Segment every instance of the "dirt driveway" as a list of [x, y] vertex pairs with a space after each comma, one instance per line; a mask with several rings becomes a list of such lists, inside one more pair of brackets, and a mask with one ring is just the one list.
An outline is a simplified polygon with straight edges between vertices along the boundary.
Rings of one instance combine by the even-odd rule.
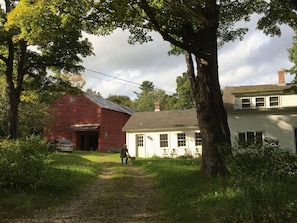
[[29, 219], [21, 219], [15, 220], [12, 222], [27, 223], [72, 223], [76, 222], [91, 223], [106, 223], [113, 222], [130, 223], [153, 222], [163, 222], [161, 212], [159, 208], [158, 189], [152, 178], [144, 173], [141, 169], [131, 164], [126, 165], [117, 163], [102, 164], [102, 170], [95, 182], [88, 186], [78, 195], [58, 209], [50, 213], [39, 213]]

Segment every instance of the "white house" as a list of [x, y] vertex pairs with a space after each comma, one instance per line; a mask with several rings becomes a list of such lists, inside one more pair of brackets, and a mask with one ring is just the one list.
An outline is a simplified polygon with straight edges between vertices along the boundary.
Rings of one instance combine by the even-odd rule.
[[166, 157], [170, 156], [171, 157], [186, 155], [198, 156], [201, 152], [201, 140], [195, 109], [183, 110], [168, 110], [160, 111], [158, 103], [154, 112], [134, 112], [122, 130], [126, 132], [126, 142], [131, 156], [142, 157], [150, 157], [155, 156]]
[[[230, 130], [232, 143], [236, 140], [243, 141], [247, 141], [255, 138], [264, 140], [264, 138], [277, 139], [281, 147], [296, 154], [297, 138], [297, 84], [285, 84], [285, 71], [281, 69], [278, 73], [279, 80], [279, 84], [269, 85], [241, 86], [235, 87], [225, 87], [223, 95], [223, 99], [228, 115], [228, 122]], [[189, 155], [193, 156], [197, 156], [201, 155], [201, 138], [195, 109], [185, 110], [171, 110], [161, 111], [159, 103], [156, 103], [154, 112], [137, 112], [133, 114], [123, 128], [126, 133], [126, 142], [128, 146], [130, 154], [139, 157], [150, 157], [155, 156], [166, 157], [185, 156]]]
[[228, 115], [228, 122], [231, 134], [231, 140], [248, 141], [256, 136], [261, 139], [266, 138], [275, 139], [279, 141], [280, 147], [296, 154], [297, 126], [297, 84], [285, 84], [285, 73], [283, 69], [278, 70], [278, 76], [279, 80], [278, 84], [270, 85], [243, 86], [235, 87], [226, 87], [224, 90], [223, 99]]

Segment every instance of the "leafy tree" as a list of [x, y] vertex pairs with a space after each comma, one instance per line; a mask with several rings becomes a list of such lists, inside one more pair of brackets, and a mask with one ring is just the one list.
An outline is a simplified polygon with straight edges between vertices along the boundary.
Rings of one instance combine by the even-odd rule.
[[147, 81], [143, 81], [143, 82], [140, 87], [141, 92], [140, 93], [134, 92], [137, 96], [138, 97], [134, 100], [133, 107], [134, 109], [139, 112], [150, 111], [154, 111], [155, 107], [155, 103], [158, 102], [161, 104], [162, 109], [168, 109], [168, 107], [166, 104], [166, 100], [168, 96], [166, 95], [165, 91], [160, 89], [156, 89], [153, 83], [154, 82]]
[[107, 98], [107, 100], [114, 102], [118, 104], [123, 105], [128, 107], [132, 107], [132, 103], [131, 99], [127, 96], [117, 95], [109, 95]]
[[175, 95], [177, 98], [174, 108], [177, 109], [187, 109], [194, 108], [195, 106], [193, 100], [192, 91], [191, 93], [190, 83], [187, 77], [187, 74], [183, 72], [182, 76], [178, 76], [176, 79], [177, 86], [176, 89], [176, 95]]
[[61, 78], [66, 81], [68, 81], [71, 85], [72, 87], [80, 89], [83, 89], [84, 85], [85, 87], [86, 82], [83, 78], [81, 74], [63, 73], [65, 74], [61, 74]]
[[25, 91], [24, 91], [21, 97], [21, 101], [19, 107], [19, 118], [18, 133], [18, 137], [22, 137], [30, 135], [37, 135], [42, 134], [44, 126], [48, 126], [48, 125], [51, 120], [51, 118], [48, 114], [48, 105], [45, 101], [41, 101], [41, 95], [38, 91], [34, 90], [29, 91], [29, 90]]
[[[259, 21], [259, 28], [263, 29], [266, 33], [277, 34], [277, 23], [287, 23], [292, 26], [296, 24], [295, 0], [241, 0], [237, 1], [223, 0], [186, 0], [182, 1], [162, 0], [110, 0], [97, 2], [96, 1], [94, 13], [99, 16], [94, 21], [103, 28], [97, 33], [106, 34], [119, 27], [130, 30], [131, 34], [129, 42], [133, 43], [137, 41], [144, 42], [152, 40], [147, 34], [151, 30], [159, 32], [164, 39], [172, 44], [180, 52], [184, 52], [187, 66], [187, 72], [193, 96], [196, 106], [198, 121], [202, 138], [202, 172], [208, 176], [215, 176], [218, 174], [224, 174], [227, 172], [222, 155], [219, 150], [219, 145], [224, 144], [229, 148], [231, 144], [230, 139], [230, 133], [227, 121], [227, 115], [223, 104], [218, 75], [218, 57], [217, 52], [218, 46], [228, 41], [232, 41], [239, 37], [241, 40], [248, 29], [244, 27], [237, 27], [233, 25], [239, 21], [249, 21], [251, 13], [264, 13], [264, 17]], [[277, 17], [278, 14], [282, 16]]]
[[99, 91], [97, 92], [91, 89], [92, 88], [87, 88], [89, 89], [86, 89], [86, 93], [93, 94], [97, 96], [102, 97], [100, 92]]
[[141, 93], [134, 92], [138, 97], [142, 94], [146, 94], [154, 91], [155, 90], [155, 86], [154, 86], [153, 82], [149, 81], [143, 81], [143, 82], [139, 88], [140, 88], [141, 92]]
[[295, 75], [294, 81], [296, 84], [297, 80], [297, 31], [294, 32], [296, 33], [295, 36], [293, 38], [292, 48], [288, 49], [289, 55], [289, 59], [293, 64], [293, 66], [288, 70], [290, 73]]
[[82, 39], [82, 33], [83, 25], [81, 17], [87, 14], [90, 9], [88, 0], [81, 1], [77, 0], [68, 1], [50, 0], [24, 0], [20, 1], [4, 0], [5, 5], [0, 8], [0, 60], [4, 65], [4, 74], [6, 78], [6, 90], [8, 97], [8, 133], [10, 138], [17, 138], [17, 127], [19, 119], [19, 105], [21, 101], [21, 95], [24, 90], [26, 77], [30, 77], [34, 79], [30, 84], [34, 84], [47, 91], [50, 86], [56, 87], [57, 82], [53, 83], [52, 78], [47, 75], [47, 69], [57, 72], [63, 71], [76, 73], [83, 68], [77, 64], [83, 60], [81, 58], [91, 54], [91, 45], [86, 39]]

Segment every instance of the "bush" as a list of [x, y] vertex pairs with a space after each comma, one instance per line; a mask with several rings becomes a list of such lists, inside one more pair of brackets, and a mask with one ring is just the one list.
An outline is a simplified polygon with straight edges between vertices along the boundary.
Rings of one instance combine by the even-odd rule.
[[243, 223], [247, 222], [251, 223], [256, 222], [292, 222], [292, 218], [296, 220], [295, 211], [297, 205], [297, 201], [290, 188], [294, 188], [297, 166], [297, 157], [294, 155], [282, 149], [280, 149], [277, 142], [273, 140], [267, 140], [262, 144], [254, 144], [238, 145], [234, 148], [233, 153], [228, 160], [228, 164], [230, 168], [231, 178], [230, 185], [237, 195], [237, 208], [232, 213], [223, 216], [220, 222], [239, 222]]
[[32, 189], [36, 189], [43, 184], [45, 177], [46, 172], [48, 168], [47, 159], [48, 158], [47, 151], [48, 148], [47, 145], [40, 137], [33, 136], [31, 137], [15, 140], [4, 140], [0, 142], [0, 189], [26, 189], [30, 188]]

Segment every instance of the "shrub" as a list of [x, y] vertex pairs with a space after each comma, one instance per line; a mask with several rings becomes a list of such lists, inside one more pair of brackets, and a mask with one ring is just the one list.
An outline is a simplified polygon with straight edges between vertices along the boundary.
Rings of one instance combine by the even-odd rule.
[[29, 188], [34, 189], [38, 188], [44, 182], [45, 174], [47, 170], [47, 157], [48, 159], [47, 150], [47, 144], [39, 137], [34, 136], [15, 140], [4, 140], [0, 142], [0, 188], [5, 189], [11, 189], [9, 188], [20, 189]]
[[274, 140], [267, 140], [263, 143], [259, 144], [252, 144], [238, 145], [233, 149], [233, 154], [228, 157], [228, 165], [230, 168], [231, 178], [230, 185], [237, 194], [237, 206], [233, 213], [228, 214], [223, 217], [220, 222], [252, 222], [291, 222], [294, 217], [296, 220], [295, 211], [297, 205], [297, 201], [291, 193], [290, 188], [294, 188], [297, 166], [297, 157], [289, 152], [279, 148], [278, 142]]

